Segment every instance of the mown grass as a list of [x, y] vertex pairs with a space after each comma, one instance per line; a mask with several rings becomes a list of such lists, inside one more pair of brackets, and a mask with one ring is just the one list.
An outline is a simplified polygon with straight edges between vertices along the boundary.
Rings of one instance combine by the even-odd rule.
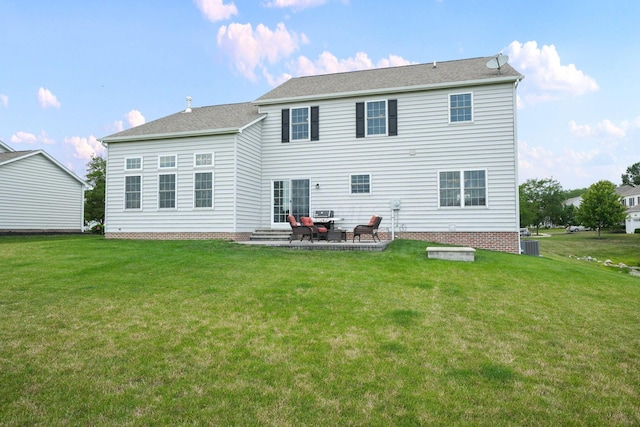
[[[478, 250], [474, 264], [425, 259], [425, 242], [396, 241], [383, 253], [293, 251], [285, 249], [247, 247], [223, 241], [171, 242], [105, 240], [97, 236], [0, 238], [0, 425], [432, 425], [636, 425], [640, 423], [640, 278], [564, 257], [559, 243], [555, 255], [538, 258]], [[541, 244], [544, 252], [554, 243], [553, 237]]]

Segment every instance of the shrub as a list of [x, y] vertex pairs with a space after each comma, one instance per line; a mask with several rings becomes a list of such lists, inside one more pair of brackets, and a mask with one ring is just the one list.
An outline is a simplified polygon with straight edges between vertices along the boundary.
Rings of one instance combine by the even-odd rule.
[[97, 224], [91, 227], [91, 232], [95, 233], [96, 234], [104, 234], [104, 225], [100, 223]]

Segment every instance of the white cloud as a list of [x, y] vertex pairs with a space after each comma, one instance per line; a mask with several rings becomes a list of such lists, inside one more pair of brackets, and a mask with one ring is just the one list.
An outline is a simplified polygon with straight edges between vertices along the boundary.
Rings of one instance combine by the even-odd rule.
[[238, 10], [234, 3], [224, 4], [223, 0], [194, 0], [197, 6], [209, 21], [214, 22], [229, 19], [230, 17], [238, 14]]
[[40, 87], [38, 91], [38, 100], [42, 108], [46, 108], [51, 107], [60, 108], [61, 104], [57, 99], [55, 95], [54, 95], [47, 89]]
[[[133, 127], [146, 123], [146, 119], [145, 118], [140, 111], [134, 109], [125, 114], [124, 116], [128, 124], [127, 129]], [[125, 129], [124, 123], [122, 120], [114, 121], [115, 132], [119, 132]]]
[[133, 127], [141, 125], [145, 123], [146, 122], [145, 118], [141, 113], [140, 111], [136, 110], [132, 110], [125, 114], [126, 118], [130, 127]]
[[390, 67], [410, 64], [411, 62], [399, 56], [391, 55], [387, 58], [380, 59], [375, 65], [365, 52], [358, 52], [355, 56], [344, 59], [339, 59], [330, 52], [324, 51], [315, 62], [304, 56], [300, 56], [290, 64], [290, 68], [293, 70], [293, 74], [297, 76], [301, 76], [325, 74], [360, 70], [378, 68]]
[[10, 136], [10, 141], [14, 143], [34, 144], [38, 143], [45, 144], [53, 144], [56, 142], [51, 138], [42, 130], [39, 135], [32, 134], [27, 132], [20, 131]]
[[7, 95], [1, 94], [0, 95], [0, 105], [2, 105], [4, 107], [8, 107], [8, 103], [9, 99]]
[[509, 56], [512, 65], [526, 76], [525, 82], [531, 88], [525, 99], [527, 103], [537, 103], [555, 99], [566, 94], [575, 96], [599, 90], [596, 80], [576, 68], [575, 64], [562, 65], [560, 57], [554, 45], [545, 45], [538, 49], [537, 41], [529, 41], [523, 44], [514, 40], [503, 52]]
[[228, 26], [223, 26], [218, 30], [217, 43], [221, 50], [230, 57], [237, 71], [242, 75], [253, 81], [257, 79], [256, 68], [260, 69], [263, 74], [266, 68], [266, 64], [274, 64], [289, 56], [303, 44], [308, 43], [307, 37], [303, 34], [299, 35], [294, 32], [288, 31], [284, 23], [279, 23], [274, 31], [260, 23], [254, 30], [251, 24], [243, 24], [233, 23]]
[[626, 136], [626, 133], [622, 126], [617, 126], [607, 119], [605, 119], [592, 126], [590, 125], [581, 125], [572, 120], [568, 123], [570, 133], [575, 136], [581, 138], [607, 137], [622, 138]]
[[76, 158], [89, 161], [94, 155], [100, 155], [105, 153], [105, 149], [95, 136], [91, 135], [87, 138], [75, 136], [65, 138], [65, 144], [72, 146], [74, 150], [73, 156]]
[[328, 0], [272, 0], [265, 3], [265, 7], [284, 8], [290, 8], [296, 11], [302, 10], [308, 8], [319, 6], [326, 3]]
[[34, 134], [21, 131], [20, 131], [10, 136], [10, 141], [14, 143], [19, 143], [34, 144], [37, 142], [37, 138]]

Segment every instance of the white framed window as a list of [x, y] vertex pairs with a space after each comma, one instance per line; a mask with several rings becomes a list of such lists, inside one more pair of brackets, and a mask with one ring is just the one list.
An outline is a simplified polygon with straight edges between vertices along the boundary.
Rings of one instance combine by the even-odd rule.
[[350, 194], [371, 194], [371, 178], [370, 174], [350, 174]]
[[131, 175], [129, 176], [125, 176], [125, 196], [124, 205], [125, 209], [130, 210], [141, 210], [142, 180], [141, 175]]
[[309, 140], [310, 107], [304, 107], [302, 108], [292, 108], [290, 111], [291, 117], [290, 124], [291, 128], [290, 132], [292, 141], [300, 140], [305, 141]]
[[213, 172], [196, 172], [194, 175], [194, 208], [213, 208]]
[[387, 135], [387, 103], [386, 99], [381, 101], [370, 101], [366, 103], [366, 131], [367, 136], [376, 135]]
[[194, 156], [194, 166], [196, 167], [200, 167], [213, 166], [214, 158], [214, 157], [213, 153], [195, 153]]
[[171, 168], [175, 168], [176, 166], [176, 155], [162, 155], [164, 156], [159, 156], [158, 161], [158, 167], [161, 169]]
[[438, 174], [438, 181], [439, 207], [487, 207], [487, 174], [486, 170], [453, 170], [451, 171], [440, 171]]
[[473, 120], [473, 95], [471, 92], [465, 93], [449, 94], [449, 109], [450, 113], [449, 118], [449, 123], [472, 122]]
[[158, 209], [172, 209], [176, 207], [176, 173], [172, 174], [160, 174], [158, 177]]
[[142, 157], [132, 157], [130, 158], [125, 158], [124, 167], [125, 170], [141, 170], [142, 168]]

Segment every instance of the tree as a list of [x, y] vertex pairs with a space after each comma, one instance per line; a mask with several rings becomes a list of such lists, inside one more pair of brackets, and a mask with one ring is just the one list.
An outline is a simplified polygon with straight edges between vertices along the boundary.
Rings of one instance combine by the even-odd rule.
[[93, 221], [103, 224], [105, 215], [105, 199], [106, 177], [106, 160], [98, 156], [93, 156], [87, 166], [87, 174], [86, 179], [91, 188], [85, 192], [85, 207], [84, 218], [86, 223]]
[[564, 195], [563, 189], [559, 182], [552, 178], [550, 179], [529, 179], [519, 187], [520, 199], [521, 226], [532, 225], [536, 226], [536, 233], [539, 234], [539, 228], [547, 222], [557, 224], [561, 220]]
[[635, 186], [640, 185], [640, 161], [627, 168], [626, 173], [622, 175], [622, 184], [626, 185]]
[[603, 180], [592, 184], [584, 195], [580, 206], [577, 212], [577, 218], [581, 224], [587, 227], [598, 229], [598, 238], [601, 238], [601, 230], [620, 223], [625, 220], [626, 216], [625, 208], [616, 192], [616, 186], [609, 181]]

